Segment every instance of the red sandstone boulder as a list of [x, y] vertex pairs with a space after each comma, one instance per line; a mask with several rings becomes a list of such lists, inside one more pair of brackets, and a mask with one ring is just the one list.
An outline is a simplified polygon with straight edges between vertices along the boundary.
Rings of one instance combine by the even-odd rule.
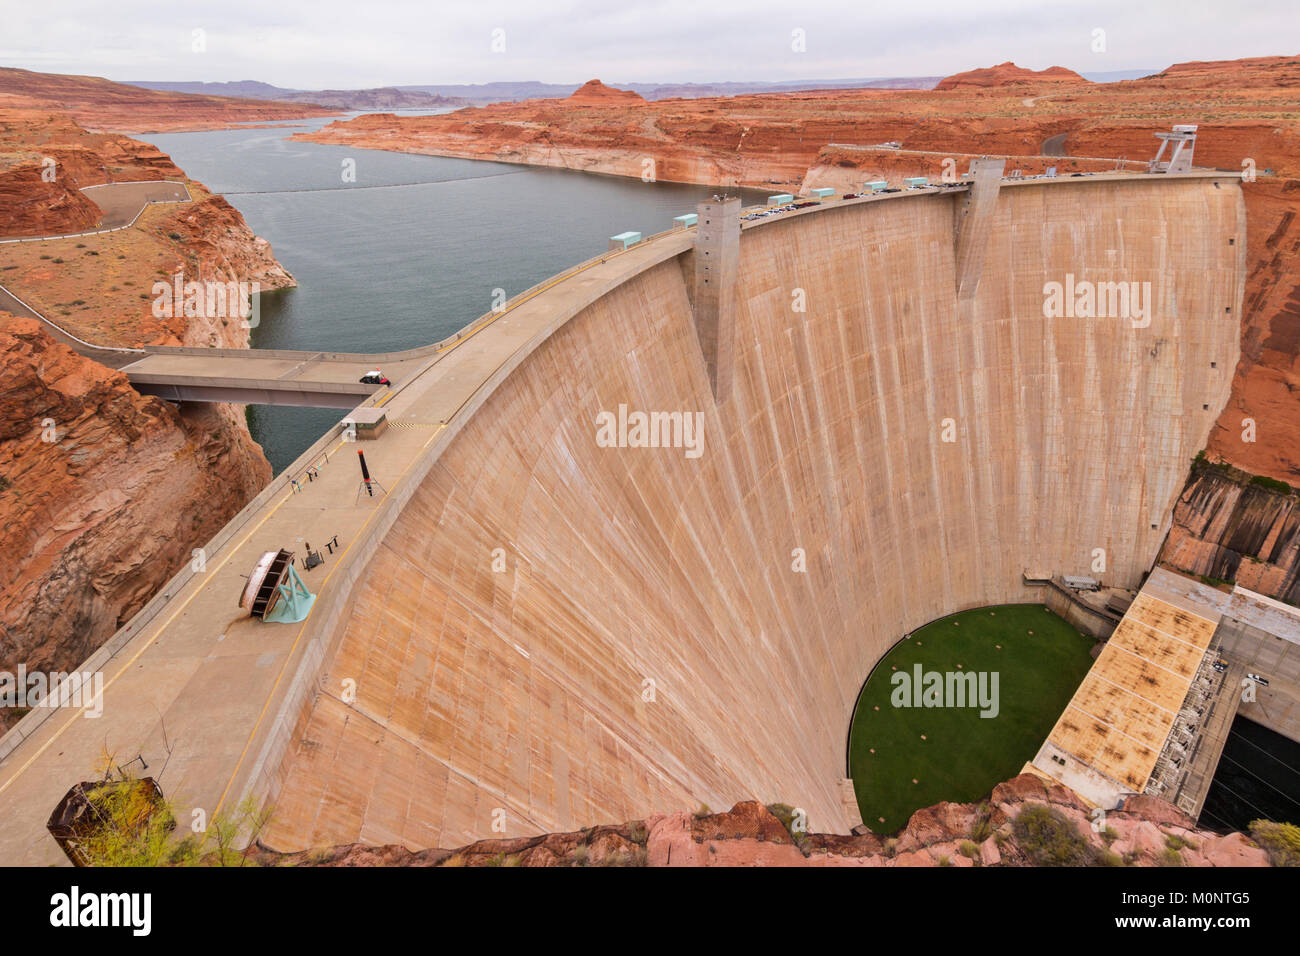
[[1171, 803], [1156, 797], [1144, 795], [1134, 795], [1126, 798], [1122, 810], [1109, 812], [1108, 816], [1113, 818], [1122, 815], [1129, 815], [1164, 826], [1188, 829], [1195, 829], [1196, 823], [1194, 819]]

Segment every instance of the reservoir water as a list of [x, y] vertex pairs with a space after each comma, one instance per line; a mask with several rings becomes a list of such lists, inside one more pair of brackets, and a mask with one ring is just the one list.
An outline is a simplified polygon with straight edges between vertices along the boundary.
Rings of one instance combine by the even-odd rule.
[[[141, 136], [168, 154], [192, 178], [228, 198], [256, 234], [270, 240], [278, 261], [296, 277], [298, 287], [261, 295], [260, 325], [252, 331], [252, 347], [344, 351], [387, 351], [427, 344], [447, 336], [490, 309], [496, 288], [511, 296], [606, 249], [611, 235], [630, 230], [648, 235], [670, 227], [673, 216], [693, 211], [696, 203], [718, 191], [709, 187], [661, 183], [528, 166], [385, 152], [289, 141], [290, 134], [326, 125], [328, 119], [298, 121], [292, 126]], [[249, 427], [278, 473], [344, 414], [340, 410], [250, 406]], [[746, 205], [763, 201], [764, 193], [748, 190], [742, 193]], [[356, 181], [344, 181], [351, 162]]]

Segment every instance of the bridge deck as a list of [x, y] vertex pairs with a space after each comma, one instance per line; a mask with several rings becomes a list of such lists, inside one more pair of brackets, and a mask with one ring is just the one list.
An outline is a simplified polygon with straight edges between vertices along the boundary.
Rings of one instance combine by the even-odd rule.
[[399, 382], [420, 368], [428, 358], [409, 358], [380, 364], [370, 355], [325, 357], [315, 352], [286, 357], [281, 353], [263, 353], [254, 349], [210, 350], [211, 355], [153, 351], [120, 367], [139, 391], [177, 400], [202, 401], [225, 401], [249, 404], [322, 405], [349, 409], [384, 387], [360, 382], [361, 377], [378, 366], [392, 382]]

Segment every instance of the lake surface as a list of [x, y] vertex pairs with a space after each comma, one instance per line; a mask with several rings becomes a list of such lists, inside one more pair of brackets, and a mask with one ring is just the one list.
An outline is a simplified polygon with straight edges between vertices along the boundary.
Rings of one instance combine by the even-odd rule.
[[[511, 296], [607, 248], [609, 236], [630, 230], [648, 235], [671, 227], [672, 217], [694, 211], [696, 203], [717, 191], [710, 187], [660, 183], [511, 164], [403, 154], [288, 141], [288, 135], [329, 123], [329, 119], [301, 121], [292, 126], [143, 136], [209, 189], [226, 195], [256, 234], [270, 241], [278, 260], [298, 280], [297, 288], [262, 294], [260, 324], [252, 333], [253, 347], [353, 351], [387, 351], [428, 344], [452, 333], [492, 308], [494, 288]], [[340, 410], [249, 406], [250, 429], [278, 473], [344, 415]], [[745, 190], [745, 205], [762, 202], [766, 193]], [[355, 162], [355, 182], [344, 182], [345, 160]]]

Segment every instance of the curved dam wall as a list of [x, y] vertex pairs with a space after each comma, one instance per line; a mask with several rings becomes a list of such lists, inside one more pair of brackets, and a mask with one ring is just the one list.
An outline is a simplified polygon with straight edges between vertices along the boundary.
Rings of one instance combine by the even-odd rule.
[[[908, 630], [964, 607], [1036, 599], [1023, 583], [1024, 569], [1087, 573], [1102, 547], [1108, 582], [1136, 585], [1161, 546], [1173, 502], [1227, 395], [1237, 356], [1246, 213], [1234, 180], [1168, 179], [1004, 185], [991, 216], [982, 278], [973, 296], [958, 301], [954, 237], [962, 195], [922, 194], [777, 218], [741, 233], [733, 385], [725, 402], [715, 404], [692, 319], [693, 251], [650, 267], [595, 301], [551, 334], [490, 395], [436, 461], [355, 586], [337, 648], [285, 754], [268, 844], [283, 849], [356, 841], [448, 847], [485, 837], [559, 830], [752, 797], [802, 806], [816, 830], [847, 828], [842, 792], [846, 732], [857, 692], [870, 667]], [[1129, 318], [1045, 318], [1044, 283], [1077, 280], [1151, 282], [1150, 325], [1136, 328]], [[627, 410], [701, 413], [702, 449], [600, 446], [597, 415]], [[336, 689], [355, 681], [355, 700], [345, 703]]]

